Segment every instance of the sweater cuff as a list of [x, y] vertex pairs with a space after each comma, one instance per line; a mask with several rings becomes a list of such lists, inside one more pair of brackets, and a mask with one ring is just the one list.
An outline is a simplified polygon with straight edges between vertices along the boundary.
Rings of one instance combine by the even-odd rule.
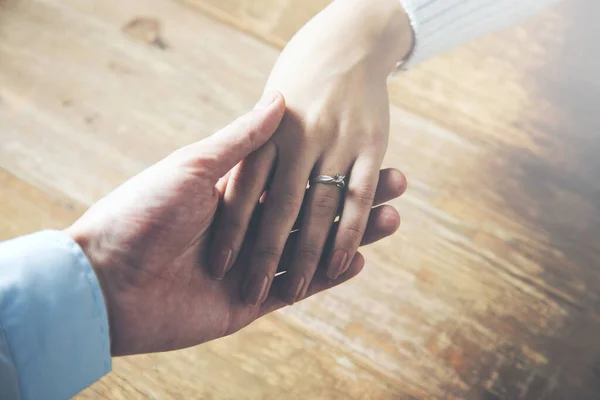
[[403, 6], [410, 19], [414, 32], [415, 42], [411, 54], [397, 68], [404, 70], [409, 69], [430, 58], [486, 34], [515, 24], [562, 0], [414, 0], [399, 0]]

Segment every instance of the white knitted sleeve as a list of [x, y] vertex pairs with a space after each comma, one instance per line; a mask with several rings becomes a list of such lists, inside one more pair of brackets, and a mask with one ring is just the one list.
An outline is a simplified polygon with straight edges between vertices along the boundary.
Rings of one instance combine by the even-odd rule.
[[415, 36], [414, 48], [405, 62], [399, 64], [399, 68], [408, 69], [431, 57], [490, 32], [515, 24], [553, 4], [563, 0], [400, 0], [411, 20]]

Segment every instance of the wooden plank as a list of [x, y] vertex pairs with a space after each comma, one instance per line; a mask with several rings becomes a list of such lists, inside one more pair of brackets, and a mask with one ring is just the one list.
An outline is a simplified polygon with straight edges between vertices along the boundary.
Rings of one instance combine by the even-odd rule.
[[312, 0], [297, 2], [286, 0], [257, 0], [253, 1], [235, 0], [175, 0], [207, 14], [218, 20], [231, 25], [247, 33], [276, 47], [283, 47], [296, 32], [312, 17], [331, 2], [327, 0]]
[[82, 214], [84, 207], [63, 195], [56, 193], [46, 193], [21, 180], [4, 169], [0, 167], [0, 241], [33, 232], [46, 229], [61, 229], [65, 228]]
[[[242, 68], [240, 60], [220, 51], [229, 43], [231, 31], [214, 23], [206, 26], [207, 40], [198, 43], [193, 24], [198, 23], [192, 14], [187, 19], [183, 9], [168, 25], [169, 39], [196, 51], [185, 55], [175, 49], [167, 51], [139, 42], [121, 29], [143, 13], [144, 9], [117, 7], [107, 22], [99, 19], [103, 12], [112, 12], [111, 5], [91, 7], [90, 13], [98, 13], [97, 17], [59, 6], [55, 9], [43, 3], [16, 2], [14, 7], [5, 9], [2, 39], [2, 69], [0, 73], [2, 108], [2, 161], [14, 171], [35, 171], [41, 177], [35, 184], [45, 185], [48, 181], [81, 202], [88, 204], [125, 179], [174, 149], [204, 137], [222, 126], [251, 106], [261, 93], [261, 83], [276, 55], [272, 52], [253, 66]], [[240, 59], [247, 59], [264, 48], [253, 40], [237, 35]], [[29, 33], [42, 27], [49, 33], [32, 41]], [[46, 163], [58, 154], [63, 158], [61, 163]], [[24, 13], [31, 13], [28, 21], [19, 16]], [[99, 172], [92, 180], [88, 174], [93, 171]], [[69, 24], [68, 32], [61, 30], [64, 23]], [[55, 16], [63, 18], [54, 20], [42, 12]], [[212, 60], [205, 60], [207, 54], [212, 54]], [[178, 29], [179, 22], [188, 29]]]
[[[146, 397], [164, 398], [273, 399], [285, 398], [296, 399], [314, 398], [323, 399], [418, 398], [421, 393], [409, 387], [399, 388], [389, 383], [376, 373], [371, 373], [346, 355], [340, 350], [296, 331], [274, 318], [268, 318], [250, 327], [244, 333], [192, 349], [169, 354], [159, 354], [131, 357], [116, 367], [115, 371], [125, 386], [131, 385]], [[112, 399], [114, 394], [122, 393], [121, 389], [113, 384], [114, 380], [106, 379], [103, 386], [96, 385], [90, 389], [101, 389]], [[94, 398], [95, 394], [89, 390], [85, 395]], [[258, 347], [250, 344], [262, 343]]]
[[[591, 134], [596, 116], [584, 105], [600, 97], [584, 66], [574, 78], [554, 69], [556, 53], [539, 53], [521, 62], [503, 63], [474, 45], [445, 59], [451, 66], [426, 67], [402, 78], [406, 108], [392, 107], [392, 138], [386, 164], [402, 167], [411, 176], [411, 191], [397, 203], [405, 219], [399, 235], [368, 250], [369, 269], [355, 281], [276, 316], [231, 339], [231, 357], [219, 363], [226, 353], [213, 349], [222, 342], [171, 355], [148, 356], [116, 365], [117, 375], [90, 389], [107, 397], [177, 397], [179, 385], [188, 397], [247, 398], [323, 393], [323, 397], [371, 398], [589, 398], [598, 392], [595, 370], [599, 353], [595, 289], [600, 282], [594, 267], [598, 262], [598, 198], [594, 172], [598, 171]], [[13, 7], [0, 10], [0, 104], [1, 166], [38, 187], [63, 193], [87, 205], [119, 182], [180, 145], [204, 136], [253, 105], [278, 51], [171, 1], [107, 2], [43, 1], [34, 3], [18, 0]], [[557, 44], [562, 34], [581, 39], [589, 24], [576, 28], [564, 22], [540, 35]], [[270, 358], [255, 352], [282, 346], [307, 355], [287, 371], [283, 349]], [[336, 366], [344, 357], [366, 374], [348, 385]], [[538, 36], [517, 30], [489, 40], [509, 43], [514, 35]], [[305, 2], [280, 2], [302, 18]], [[511, 48], [516, 55], [525, 53], [532, 42], [523, 39]], [[573, 104], [548, 95], [566, 89]], [[208, 382], [236, 382], [226, 392]], [[253, 10], [272, 10], [259, 1], [247, 3]], [[150, 373], [152, 363], [169, 368]], [[582, 16], [567, 7], [566, 18]], [[479, 71], [478, 59], [484, 59], [487, 72]], [[255, 347], [260, 333], [266, 338], [263, 346]], [[209, 358], [219, 369], [199, 363]], [[233, 11], [239, 2], [222, 2]], [[488, 99], [494, 92], [503, 105]], [[272, 17], [264, 26], [276, 26]]]

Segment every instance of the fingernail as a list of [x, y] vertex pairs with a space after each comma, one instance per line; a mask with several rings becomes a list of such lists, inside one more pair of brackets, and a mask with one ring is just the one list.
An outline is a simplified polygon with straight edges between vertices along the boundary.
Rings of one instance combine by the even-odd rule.
[[335, 251], [330, 262], [327, 275], [329, 279], [336, 280], [344, 271], [347, 258], [347, 253], [343, 250], [340, 249]]
[[339, 273], [338, 277], [343, 274], [348, 270], [351, 263], [352, 262], [348, 262], [347, 258], [346, 258], [340, 271], [340, 275]]
[[248, 279], [245, 287], [244, 294], [244, 298], [247, 304], [252, 306], [256, 306], [262, 303], [267, 293], [267, 287], [269, 282], [269, 278], [265, 275], [261, 276], [259, 275], [252, 278], [253, 279]]
[[267, 108], [268, 106], [275, 102], [276, 99], [278, 98], [279, 94], [278, 92], [270, 92], [263, 94], [261, 100], [255, 105], [254, 110]]
[[300, 276], [294, 278], [290, 284], [289, 288], [292, 289], [287, 297], [286, 302], [287, 304], [291, 305], [300, 300], [304, 286], [305, 281], [304, 277]]
[[220, 280], [224, 278], [230, 266], [232, 255], [232, 250], [228, 248], [223, 248], [215, 253], [211, 261], [213, 278]]

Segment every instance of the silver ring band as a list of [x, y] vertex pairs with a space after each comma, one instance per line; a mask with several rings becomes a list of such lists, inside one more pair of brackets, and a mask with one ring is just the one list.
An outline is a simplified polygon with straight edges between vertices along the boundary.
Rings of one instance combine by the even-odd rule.
[[311, 178], [310, 185], [318, 183], [327, 184], [331, 184], [335, 185], [341, 189], [344, 189], [346, 185], [345, 176], [337, 174], [335, 176], [323, 175], [319, 175]]

